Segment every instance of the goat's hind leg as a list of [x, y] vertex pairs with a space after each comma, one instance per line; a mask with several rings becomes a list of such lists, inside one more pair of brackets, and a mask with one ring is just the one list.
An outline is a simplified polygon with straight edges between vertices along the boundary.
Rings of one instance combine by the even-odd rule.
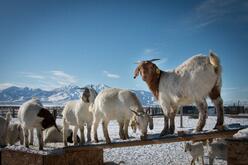
[[[75, 125], [73, 131], [73, 143], [74, 145], [78, 145], [77, 136], [78, 128], [79, 127]], [[82, 138], [81, 136], [80, 142], [82, 142]], [[83, 138], [83, 140], [84, 140], [84, 139]]]
[[106, 139], [106, 143], [108, 144], [112, 143], [111, 142], [108, 132], [108, 127], [107, 129], [108, 125], [109, 122], [105, 120], [103, 120], [102, 123], [102, 127], [105, 139]]
[[217, 117], [217, 122], [214, 128], [214, 129], [223, 130], [224, 116], [223, 100], [222, 99], [220, 94], [221, 88], [221, 87], [216, 85], [212, 90], [209, 95], [209, 96], [213, 103], [216, 109]]
[[207, 103], [205, 99], [201, 100], [203, 101], [198, 101], [197, 100], [196, 105], [199, 111], [199, 116], [197, 125], [196, 129], [197, 133], [198, 131], [202, 131], [203, 127], [205, 126], [207, 114], [207, 107], [208, 109]]
[[[169, 119], [170, 124], [169, 125], [169, 132], [170, 134], [174, 134], [175, 128], [175, 119], [176, 113], [172, 113], [171, 112]], [[174, 111], [172, 112], [176, 112], [176, 108], [175, 111], [173, 110]]]
[[43, 133], [41, 129], [36, 129], [38, 139], [39, 145], [39, 150], [43, 150]]
[[118, 121], [119, 127], [119, 135], [122, 140], [125, 140], [124, 131], [124, 121]]
[[202, 165], [204, 165], [204, 156], [201, 157], [202, 163]]
[[23, 130], [24, 141], [25, 147], [29, 148], [29, 139], [28, 136], [29, 138], [29, 133], [28, 129], [24, 127]]
[[99, 117], [95, 116], [94, 117], [92, 129], [93, 130], [94, 142], [98, 143], [99, 142], [98, 137], [97, 130], [99, 125], [100, 119]]
[[224, 114], [223, 101], [221, 97], [220, 97], [215, 100], [213, 100], [213, 102], [216, 108], [217, 118], [217, 122], [214, 128], [214, 129], [223, 130], [224, 116]]
[[130, 122], [130, 120], [125, 120], [124, 125], [124, 137], [125, 139], [129, 139], [128, 131], [128, 127]]
[[35, 129], [29, 129], [29, 144], [32, 145], [33, 145], [34, 138], [34, 134], [33, 136], [34, 132], [33, 130]]

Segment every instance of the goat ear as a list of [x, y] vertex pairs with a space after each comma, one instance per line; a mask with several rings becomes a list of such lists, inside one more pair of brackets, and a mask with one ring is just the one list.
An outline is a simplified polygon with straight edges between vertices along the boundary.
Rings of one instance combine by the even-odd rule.
[[138, 75], [139, 77], [140, 67], [141, 66], [138, 66], [135, 70], [134, 75], [134, 80]]

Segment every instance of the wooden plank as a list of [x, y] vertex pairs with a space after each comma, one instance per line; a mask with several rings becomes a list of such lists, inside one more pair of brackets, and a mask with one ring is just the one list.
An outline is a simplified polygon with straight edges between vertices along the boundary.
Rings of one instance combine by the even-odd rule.
[[37, 151], [33, 149], [29, 149], [29, 151], [25, 150], [20, 149], [22, 148], [16, 149], [12, 148], [12, 150], [10, 147], [3, 150], [2, 151], [2, 164], [5, 165], [20, 165], [18, 164], [27, 165], [102, 165], [103, 163], [103, 149], [95, 148], [84, 148], [71, 150], [63, 149], [55, 149], [52, 151]]
[[228, 164], [234, 164], [243, 165], [247, 165], [248, 163], [248, 140], [236, 139], [227, 139], [227, 160]]
[[86, 148], [114, 148], [125, 147], [138, 146], [145, 145], [158, 144], [169, 143], [187, 141], [193, 141], [204, 140], [214, 138], [225, 138], [232, 137], [233, 134], [238, 133], [236, 132], [240, 129], [233, 129], [235, 130], [219, 131], [204, 132], [192, 134], [178, 135], [170, 135], [163, 137], [159, 137], [159, 134], [152, 135], [147, 138], [149, 139], [143, 140], [124, 141], [118, 142], [114, 142], [110, 144], [103, 143], [99, 144], [90, 144], [78, 146], [73, 146], [65, 147], [65, 149], [70, 150], [70, 149], [74, 150]]
[[1, 161], [2, 155], [2, 148], [0, 148], [0, 165], [2, 165], [2, 159]]
[[2, 150], [2, 164], [5, 165], [21, 165], [19, 164], [26, 165], [43, 165], [43, 156], [38, 154], [34, 154], [30, 153], [20, 152], [12, 150]]

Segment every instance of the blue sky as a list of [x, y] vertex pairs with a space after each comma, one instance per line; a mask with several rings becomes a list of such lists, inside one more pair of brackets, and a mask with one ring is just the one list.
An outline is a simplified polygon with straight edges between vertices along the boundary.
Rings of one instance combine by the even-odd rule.
[[34, 88], [51, 89], [71, 84], [80, 85], [103, 83], [113, 87], [148, 90], [147, 86], [141, 79], [133, 80], [133, 72], [136, 66], [135, 61], [154, 58], [160, 58], [157, 64], [162, 70], [173, 69], [191, 56], [199, 53], [208, 54], [209, 50], [214, 50], [220, 58], [223, 66], [223, 96], [225, 100], [242, 101], [248, 100], [247, 54], [248, 50], [248, 1], [244, 0], [188, 0], [183, 3], [177, 0], [173, 1], [148, 1], [142, 0], [138, 1], [132, 0], [97, 1], [35, 0], [15, 0], [0, 1], [0, 90], [12, 85], [21, 86], [26, 86]]

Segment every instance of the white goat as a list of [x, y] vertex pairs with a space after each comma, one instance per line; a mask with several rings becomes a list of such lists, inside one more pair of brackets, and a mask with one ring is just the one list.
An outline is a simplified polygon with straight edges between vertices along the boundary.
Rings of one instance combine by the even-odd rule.
[[0, 131], [1, 129], [0, 134], [0, 147], [3, 147], [7, 145], [7, 140], [6, 142], [7, 134], [7, 130], [11, 119], [11, 115], [9, 111], [6, 115], [6, 117], [4, 118], [0, 116]]
[[32, 99], [22, 104], [18, 112], [18, 117], [22, 126], [24, 137], [24, 143], [26, 147], [29, 147], [29, 143], [28, 138], [29, 132], [27, 131], [35, 129], [36, 128], [38, 140], [39, 142], [39, 150], [42, 150], [43, 148], [43, 130], [53, 126], [57, 127], [55, 120], [51, 113], [50, 114], [49, 110], [45, 109], [39, 100], [35, 98], [32, 98]]
[[84, 130], [84, 124], [87, 124], [87, 142], [91, 141], [91, 129], [93, 117], [92, 113], [89, 111], [89, 107], [94, 101], [97, 95], [97, 93], [93, 88], [89, 88], [85, 87], [82, 95], [80, 100], [69, 101], [65, 106], [62, 113], [63, 115], [63, 136], [64, 146], [67, 146], [67, 131], [70, 125], [74, 126], [73, 133], [73, 138], [74, 146], [78, 144], [77, 137], [78, 127], [80, 130], [80, 144], [84, 144], [85, 143]]
[[215, 106], [217, 113], [217, 122], [214, 128], [222, 129], [224, 120], [223, 113], [223, 102], [220, 94], [221, 92], [221, 66], [218, 58], [215, 54], [211, 52], [209, 56], [205, 56], [201, 55], [194, 56], [186, 61], [181, 65], [174, 70], [165, 72], [160, 70], [152, 61], [159, 60], [155, 59], [148, 61], [144, 61], [140, 62], [134, 73], [134, 78], [136, 78], [140, 73], [142, 78], [145, 81], [152, 92], [157, 99], [159, 103], [162, 108], [164, 115], [164, 127], [161, 133], [161, 137], [167, 134], [173, 134], [175, 129], [174, 121], [178, 106], [186, 105], [195, 102], [197, 107], [199, 111], [199, 120], [195, 131], [201, 131], [205, 125], [207, 113], [207, 105], [206, 98], [209, 96]]
[[[63, 142], [63, 134], [61, 133], [63, 130], [62, 126], [58, 126], [58, 127], [61, 132], [58, 131], [55, 127], [51, 127], [45, 130], [44, 129], [44, 133], [43, 136], [44, 134], [43, 140], [44, 138], [44, 143], [54, 143]], [[74, 142], [72, 141], [73, 133], [72, 129], [69, 128], [67, 133], [68, 137], [67, 135], [67, 141], [70, 143]], [[79, 142], [80, 140], [78, 136], [77, 137], [77, 141]]]
[[106, 89], [99, 93], [95, 100], [92, 110], [94, 111], [93, 129], [94, 137], [95, 142], [98, 142], [97, 129], [100, 121], [102, 120], [102, 126], [104, 135], [107, 143], [111, 143], [109, 136], [107, 127], [110, 120], [117, 120], [120, 128], [119, 133], [121, 139], [128, 139], [128, 128], [130, 120], [133, 118], [135, 122], [142, 134], [141, 138], [145, 138], [147, 135], [147, 129], [148, 123], [151, 130], [153, 126], [152, 118], [143, 111], [141, 104], [135, 94], [130, 91], [121, 89], [113, 88]]
[[21, 124], [17, 123], [13, 123], [15, 124], [9, 124], [7, 132], [7, 144], [12, 145], [20, 141], [21, 146], [23, 143], [23, 132]]
[[197, 142], [192, 144], [188, 142], [185, 145], [185, 152], [187, 152], [188, 151], [191, 155], [192, 156], [191, 165], [196, 163], [194, 162], [197, 160], [199, 159], [197, 158], [201, 158], [202, 162], [203, 165], [204, 165], [204, 150], [203, 143], [201, 142]]
[[209, 143], [208, 144], [208, 150], [209, 164], [212, 165], [214, 162], [214, 160], [216, 157], [224, 160], [227, 160], [227, 146], [226, 144], [222, 142], [216, 141], [217, 142]]

